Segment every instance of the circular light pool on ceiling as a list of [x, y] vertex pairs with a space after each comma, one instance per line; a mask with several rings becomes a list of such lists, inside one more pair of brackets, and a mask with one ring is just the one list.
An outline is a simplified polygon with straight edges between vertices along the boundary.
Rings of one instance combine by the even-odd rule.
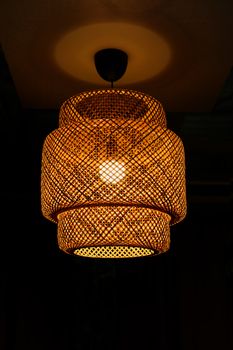
[[100, 85], [107, 85], [99, 76], [95, 69], [93, 62], [95, 53], [104, 48], [117, 48], [121, 49], [127, 53], [130, 63], [125, 74], [116, 85], [122, 85], [134, 83], [150, 79], [164, 71], [171, 60], [171, 50], [167, 41], [158, 33], [152, 31], [141, 26], [124, 23], [115, 22], [101, 23], [84, 26], [73, 30], [63, 35], [54, 47], [54, 58], [58, 66], [64, 71], [77, 79]]

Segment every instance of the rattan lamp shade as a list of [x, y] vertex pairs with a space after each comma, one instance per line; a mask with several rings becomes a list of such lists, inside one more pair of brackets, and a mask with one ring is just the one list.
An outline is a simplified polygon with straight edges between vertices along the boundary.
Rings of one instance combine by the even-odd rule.
[[67, 100], [61, 107], [59, 118], [59, 128], [48, 135], [44, 143], [42, 160], [41, 195], [43, 215], [48, 219], [58, 223], [58, 241], [60, 249], [70, 254], [89, 257], [112, 258], [135, 257], [152, 255], [168, 251], [170, 243], [170, 226], [182, 220], [186, 214], [185, 173], [184, 151], [182, 142], [176, 134], [166, 128], [166, 117], [161, 104], [153, 98], [143, 93], [124, 89], [108, 89], [84, 92]]

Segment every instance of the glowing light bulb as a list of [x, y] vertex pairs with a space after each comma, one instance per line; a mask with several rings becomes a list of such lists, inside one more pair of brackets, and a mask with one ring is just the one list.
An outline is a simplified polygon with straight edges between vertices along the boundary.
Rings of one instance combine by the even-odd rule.
[[101, 164], [100, 163], [99, 170], [100, 177], [104, 182], [115, 184], [124, 178], [125, 174], [125, 169], [124, 164], [119, 162], [115, 160], [106, 160], [106, 161]]

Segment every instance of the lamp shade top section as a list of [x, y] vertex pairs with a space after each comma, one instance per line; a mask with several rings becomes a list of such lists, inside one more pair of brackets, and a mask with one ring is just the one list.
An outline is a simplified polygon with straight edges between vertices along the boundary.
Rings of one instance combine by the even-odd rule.
[[70, 98], [63, 103], [60, 110], [59, 121], [59, 126], [61, 127], [69, 124], [73, 122], [80, 122], [96, 119], [114, 119], [119, 123], [126, 120], [142, 120], [150, 124], [157, 124], [166, 129], [166, 116], [162, 104], [154, 98], [144, 93], [132, 90], [120, 89], [103, 89], [101, 90], [93, 90], [80, 93]]

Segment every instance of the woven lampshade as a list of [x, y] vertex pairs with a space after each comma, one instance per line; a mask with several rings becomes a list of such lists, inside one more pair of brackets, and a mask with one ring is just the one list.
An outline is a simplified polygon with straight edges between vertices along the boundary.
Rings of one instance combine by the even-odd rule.
[[159, 101], [141, 92], [123, 89], [106, 89], [83, 92], [67, 100], [61, 107], [59, 118], [59, 127], [47, 136], [43, 146], [41, 188], [42, 213], [48, 219], [58, 224], [58, 243], [60, 248], [67, 253], [86, 257], [117, 258], [147, 256], [161, 253], [169, 250], [170, 240], [170, 226], [182, 220], [186, 214], [185, 171], [184, 149], [180, 138], [166, 127], [165, 111]]

